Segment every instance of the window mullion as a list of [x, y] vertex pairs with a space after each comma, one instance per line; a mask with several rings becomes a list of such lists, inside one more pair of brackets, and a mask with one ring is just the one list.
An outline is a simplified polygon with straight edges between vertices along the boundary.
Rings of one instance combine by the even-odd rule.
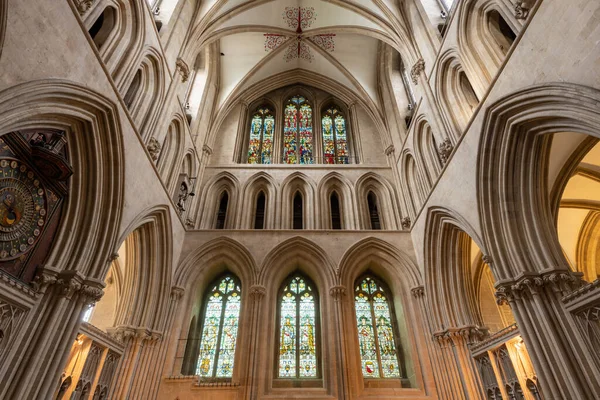
[[375, 346], [379, 372], [379, 377], [383, 379], [383, 370], [381, 364], [381, 356], [380, 351], [378, 334], [377, 330], [375, 314], [374, 311], [372, 295], [370, 295], [369, 298], [369, 302], [370, 306], [373, 330]]
[[215, 359], [213, 368], [212, 377], [216, 377], [216, 371], [218, 366], [219, 356], [221, 341], [223, 326], [224, 322], [224, 318], [227, 302], [228, 297], [224, 294], [223, 295], [222, 305], [222, 310], [219, 323], [219, 328], [217, 334], [218, 334], [216, 347], [215, 350]]

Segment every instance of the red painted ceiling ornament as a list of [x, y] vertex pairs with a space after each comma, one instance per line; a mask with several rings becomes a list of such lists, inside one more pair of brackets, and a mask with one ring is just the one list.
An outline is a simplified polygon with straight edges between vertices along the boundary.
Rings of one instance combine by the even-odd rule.
[[[283, 16], [289, 27], [295, 29], [296, 35], [295, 40], [290, 40], [289, 45], [284, 55], [284, 59], [288, 62], [294, 59], [302, 59], [311, 62], [314, 58], [305, 39], [309, 39], [315, 44], [327, 51], [334, 52], [335, 45], [334, 40], [335, 34], [322, 34], [310, 36], [303, 36], [304, 30], [310, 27], [316, 18], [316, 14], [313, 7], [286, 7]], [[290, 38], [290, 36], [266, 33], [265, 35], [265, 51], [275, 50]]]

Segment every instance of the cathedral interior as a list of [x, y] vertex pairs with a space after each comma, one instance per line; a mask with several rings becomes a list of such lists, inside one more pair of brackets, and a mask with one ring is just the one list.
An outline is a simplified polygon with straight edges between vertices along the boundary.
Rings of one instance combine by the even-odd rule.
[[599, 400], [600, 394], [600, 1], [587, 0], [0, 0], [0, 399], [321, 400], [397, 399], [484, 400]]

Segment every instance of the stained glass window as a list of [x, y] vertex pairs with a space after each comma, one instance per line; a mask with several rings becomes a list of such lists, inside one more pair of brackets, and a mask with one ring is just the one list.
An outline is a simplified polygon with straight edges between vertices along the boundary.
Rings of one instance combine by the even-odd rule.
[[316, 317], [318, 304], [317, 294], [309, 280], [299, 274], [295, 274], [287, 280], [280, 297], [279, 322], [279, 331], [278, 378], [318, 378], [317, 344], [318, 338]]
[[348, 140], [347, 139], [346, 120], [337, 107], [330, 107], [323, 113], [322, 124], [323, 154], [325, 164], [348, 164], [349, 162]]
[[269, 108], [267, 107], [261, 107], [256, 112], [251, 119], [247, 161], [250, 164], [271, 164], [272, 162], [273, 139], [274, 133], [275, 120]]
[[359, 345], [363, 377], [368, 378], [400, 378], [403, 372], [399, 359], [395, 337], [395, 329], [392, 319], [391, 301], [381, 283], [372, 276], [366, 276], [358, 280], [355, 290], [355, 306], [357, 322]]
[[284, 112], [284, 163], [293, 164], [299, 163], [302, 164], [310, 164], [314, 163], [313, 154], [313, 137], [312, 114], [312, 108], [305, 98], [301, 96], [294, 96], [287, 102]]
[[222, 277], [209, 286], [209, 291], [207, 295], [204, 307], [204, 318], [201, 336], [199, 355], [196, 372], [201, 378], [228, 378], [232, 377], [241, 300], [241, 291], [240, 284], [236, 277], [228, 274]]

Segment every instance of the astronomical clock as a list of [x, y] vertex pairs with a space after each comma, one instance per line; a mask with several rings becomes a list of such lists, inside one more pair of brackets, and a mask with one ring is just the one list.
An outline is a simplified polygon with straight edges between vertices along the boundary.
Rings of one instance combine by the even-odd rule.
[[43, 130], [28, 130], [11, 133], [0, 137], [0, 270], [23, 282], [28, 283], [32, 281], [36, 270], [44, 261], [50, 249], [58, 227], [63, 206], [67, 198], [68, 180], [72, 173], [72, 169], [68, 162], [66, 139], [63, 131]]

